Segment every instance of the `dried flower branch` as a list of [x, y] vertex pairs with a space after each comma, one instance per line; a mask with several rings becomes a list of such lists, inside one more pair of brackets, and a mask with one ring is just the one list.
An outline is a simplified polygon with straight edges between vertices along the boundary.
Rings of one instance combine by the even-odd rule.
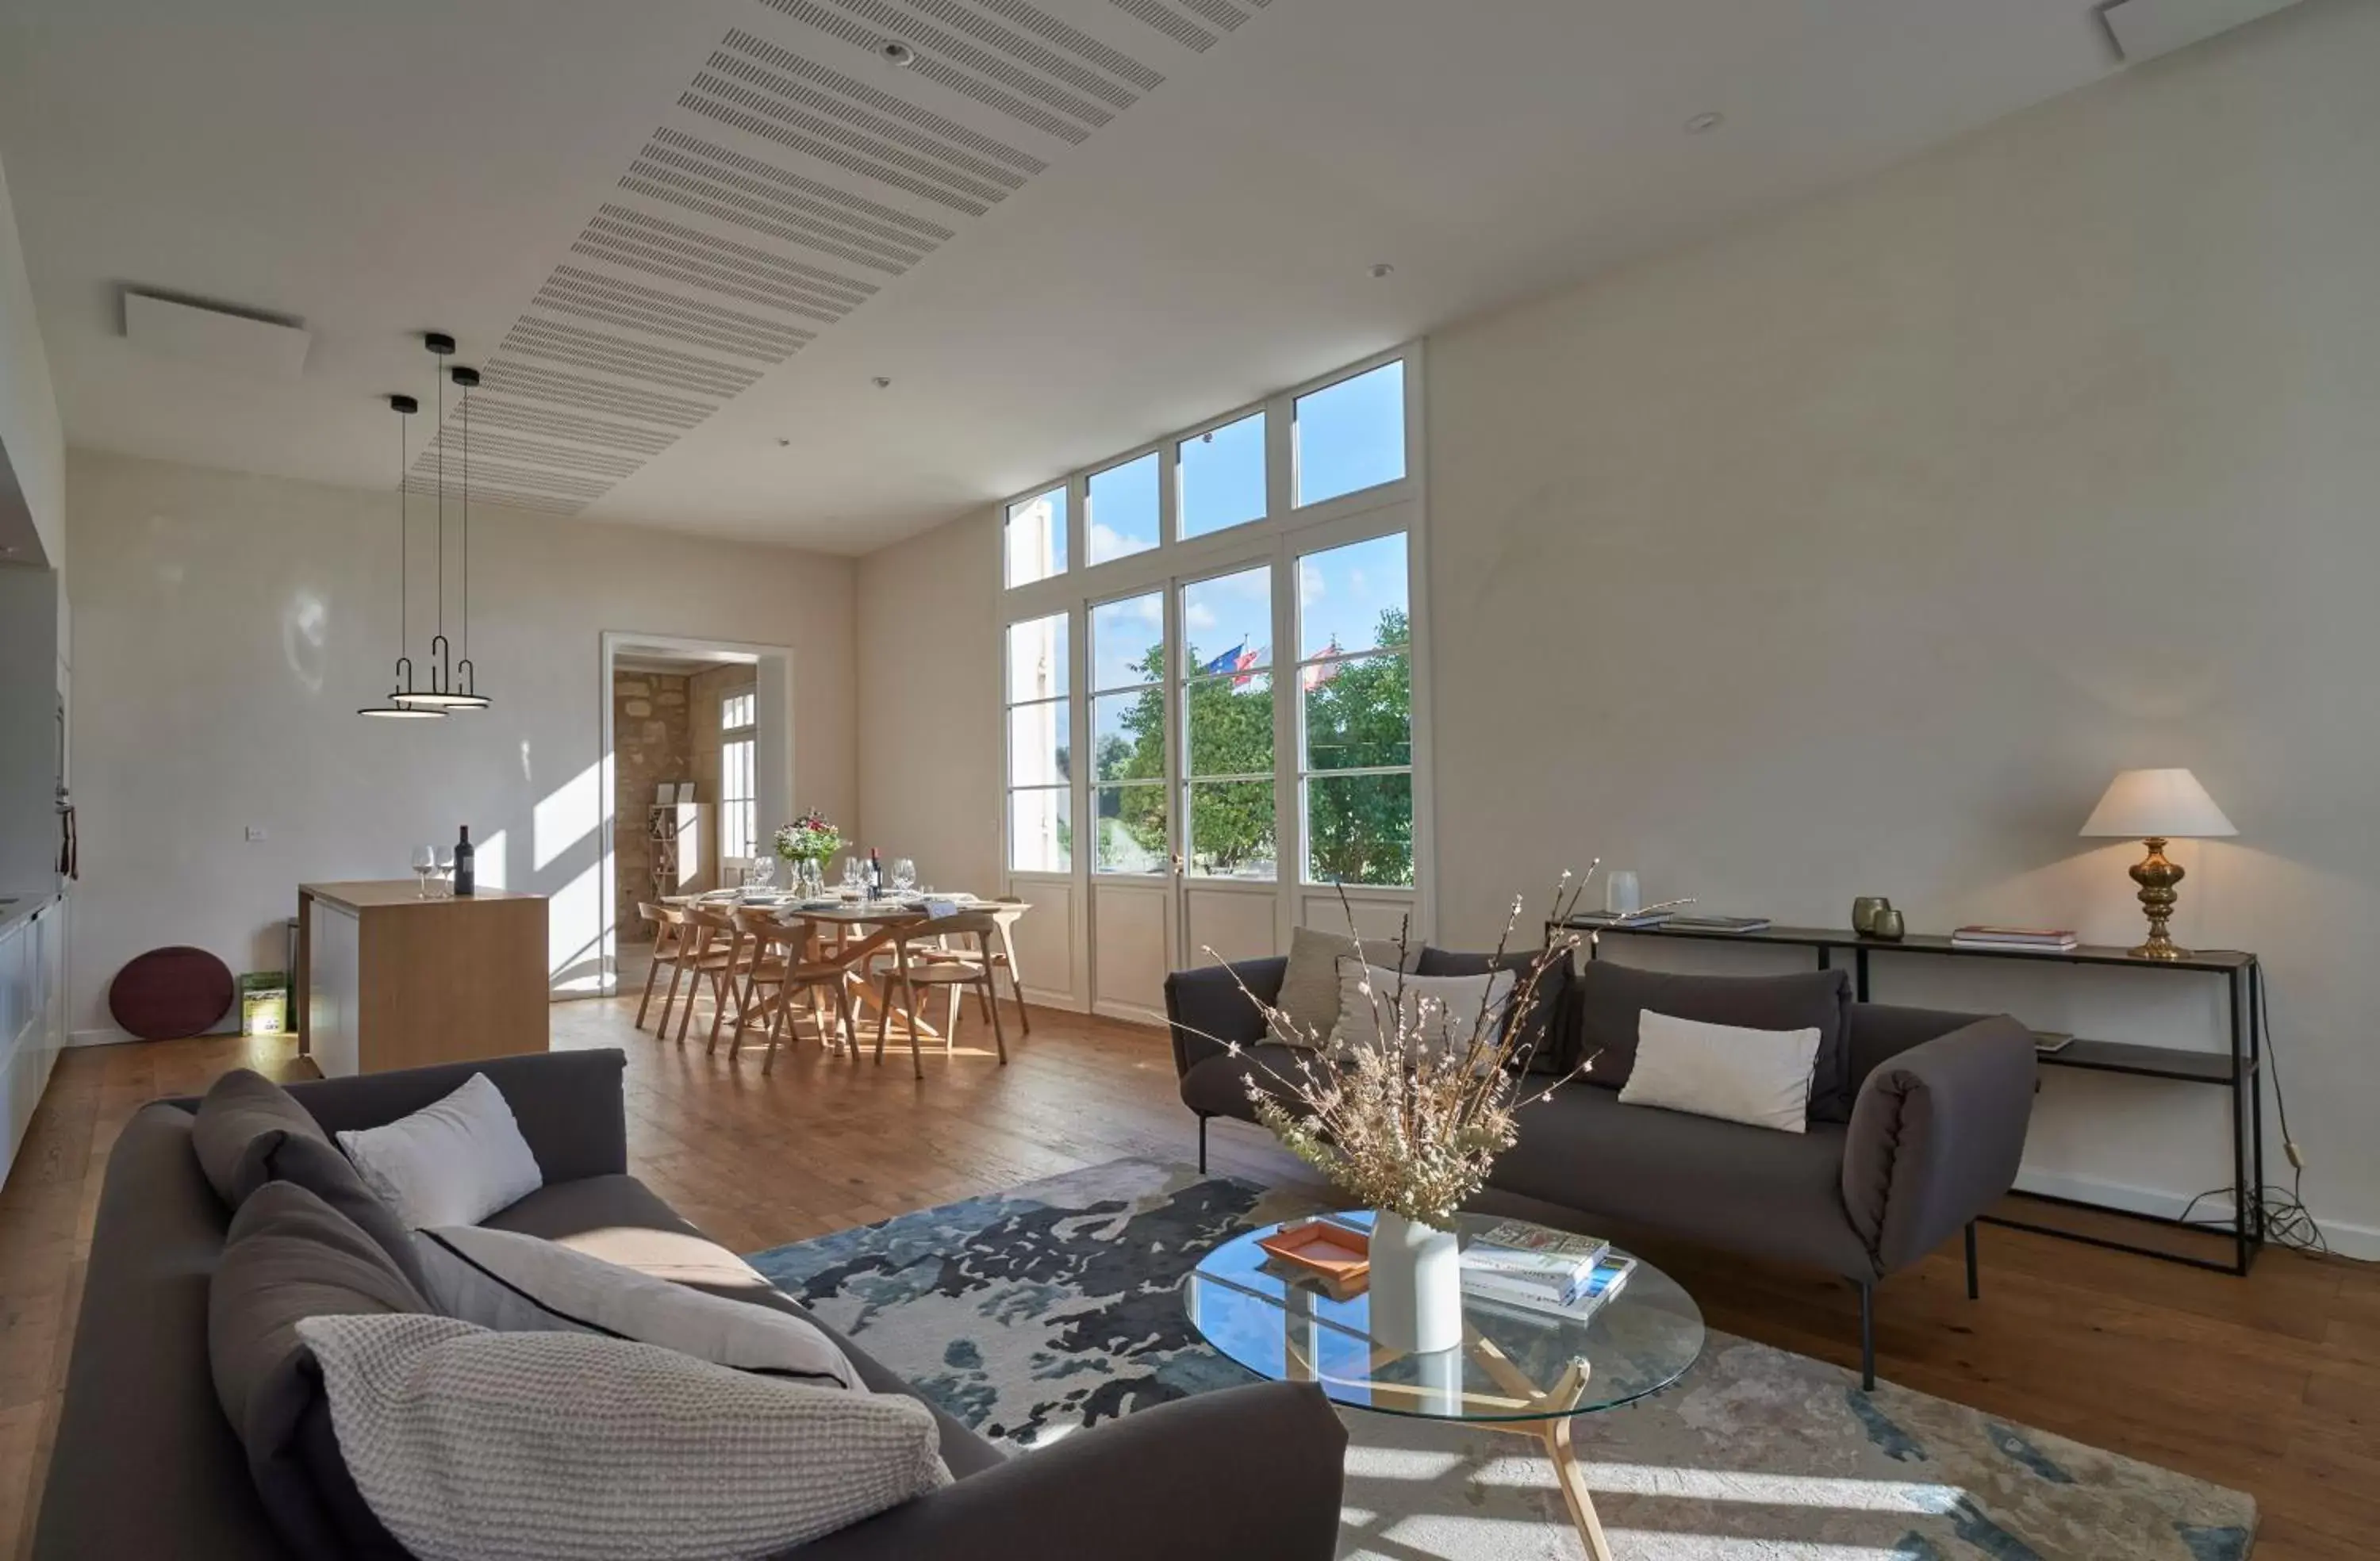
[[[1511, 970], [1514, 979], [1470, 1017], [1465, 1035], [1437, 998], [1406, 996], [1410, 920], [1399, 926], [1393, 985], [1373, 979], [1383, 968], [1370, 954], [1342, 885], [1340, 899], [1365, 974], [1357, 986], [1374, 1018], [1371, 1036], [1343, 1042], [1336, 1058], [1300, 1057], [1293, 1077], [1257, 1061], [1246, 1084], [1257, 1119], [1287, 1148], [1359, 1205], [1392, 1212], [1433, 1228], [1450, 1228], [1456, 1211], [1481, 1189], [1495, 1158], [1517, 1141], [1516, 1112], [1590, 1070], [1593, 1058], [1525, 1095], [1518, 1083], [1536, 1053], [1540, 986], [1550, 972], [1566, 965], [1593, 935], [1563, 930], [1599, 865], [1599, 857], [1582, 877], [1563, 872], [1551, 895], [1548, 945], [1517, 968], [1507, 952], [1524, 902], [1515, 898], [1490, 963], [1491, 971]], [[1301, 1035], [1293, 1020], [1240, 983], [1240, 990], [1278, 1035]], [[1244, 1047], [1230, 1043], [1231, 1054], [1255, 1061]]]

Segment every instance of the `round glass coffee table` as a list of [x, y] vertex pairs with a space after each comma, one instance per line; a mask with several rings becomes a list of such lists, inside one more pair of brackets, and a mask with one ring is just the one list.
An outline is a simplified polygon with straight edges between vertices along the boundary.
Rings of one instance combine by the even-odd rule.
[[[1404, 1354], [1378, 1346], [1370, 1335], [1368, 1298], [1361, 1292], [1335, 1300], [1321, 1284], [1257, 1246], [1257, 1240], [1287, 1227], [1275, 1225], [1244, 1234], [1209, 1253], [1184, 1282], [1184, 1302], [1192, 1324], [1210, 1346], [1244, 1368], [1268, 1379], [1314, 1382], [1338, 1404], [1384, 1413], [1472, 1423], [1536, 1437], [1550, 1459], [1577, 1530], [1595, 1561], [1610, 1558], [1574, 1449], [1572, 1427], [1576, 1417], [1630, 1403], [1672, 1385], [1691, 1368], [1702, 1350], [1706, 1329], [1697, 1305], [1673, 1279], [1641, 1258], [1620, 1289], [1583, 1320], [1464, 1292], [1464, 1343], [1436, 1353]], [[1462, 1215], [1457, 1238], [1465, 1246], [1503, 1219]], [[1367, 1231], [1369, 1213], [1321, 1216]]]

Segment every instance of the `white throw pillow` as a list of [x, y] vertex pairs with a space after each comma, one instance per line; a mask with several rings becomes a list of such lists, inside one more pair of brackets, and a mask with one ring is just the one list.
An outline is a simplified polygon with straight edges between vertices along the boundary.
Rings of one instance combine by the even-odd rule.
[[850, 1525], [947, 1483], [932, 1412], [908, 1396], [847, 1392], [738, 1373], [657, 1347], [568, 1332], [491, 1333], [448, 1318], [417, 1315], [308, 1317], [296, 1329], [320, 1366], [340, 1455], [366, 1504], [407, 1552], [426, 1561], [675, 1561], [770, 1555]]
[[[1366, 964], [1352, 956], [1340, 960], [1340, 1008], [1331, 1041], [1341, 1052], [1371, 1047], [1378, 1042], [1381, 1022], [1399, 1010], [1421, 1031], [1415, 1038], [1433, 1053], [1459, 1052], [1467, 1049], [1486, 1010], [1485, 1027], [1491, 1040], [1502, 1023], [1516, 981], [1514, 972], [1500, 971], [1463, 975], [1424, 976]], [[1368, 980], [1371, 992], [1362, 990]]]
[[1693, 1021], [1647, 1010], [1640, 1012], [1638, 1042], [1633, 1069], [1618, 1096], [1621, 1103], [1662, 1107], [1795, 1133], [1805, 1132], [1809, 1097], [1820, 1035], [1815, 1027], [1791, 1031], [1764, 1031]]
[[587, 1331], [675, 1349], [718, 1365], [791, 1377], [826, 1386], [860, 1387], [858, 1374], [835, 1342], [808, 1320], [765, 1306], [726, 1299], [650, 1276], [534, 1236], [466, 1225], [420, 1230], [413, 1238], [426, 1278], [426, 1298], [445, 1315], [495, 1331]]
[[542, 1173], [500, 1090], [483, 1074], [475, 1074], [448, 1096], [399, 1120], [377, 1128], [339, 1131], [336, 1139], [368, 1185], [395, 1210], [407, 1229], [475, 1224], [542, 1187]]

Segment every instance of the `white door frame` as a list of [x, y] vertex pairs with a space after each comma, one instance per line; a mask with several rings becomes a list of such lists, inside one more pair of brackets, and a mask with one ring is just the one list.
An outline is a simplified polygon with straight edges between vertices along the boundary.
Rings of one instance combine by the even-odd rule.
[[[755, 788], [759, 817], [791, 817], [795, 747], [794, 650], [787, 646], [608, 629], [600, 634], [599, 703], [601, 954], [598, 989], [556, 993], [567, 997], [614, 996], [618, 987], [617, 933], [621, 907], [616, 903], [614, 729], [613, 667], [619, 655], [641, 652], [710, 659], [728, 663], [749, 661], [755, 670], [757, 734]], [[776, 740], [771, 740], [770, 725], [777, 727]]]

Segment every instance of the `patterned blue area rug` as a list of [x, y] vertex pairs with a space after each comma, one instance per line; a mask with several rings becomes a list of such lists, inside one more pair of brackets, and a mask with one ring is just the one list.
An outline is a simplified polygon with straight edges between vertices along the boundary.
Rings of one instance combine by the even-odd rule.
[[[1841, 1368], [1714, 1331], [1698, 1365], [1665, 1394], [1583, 1422], [1580, 1447], [1607, 1534], [1626, 1561], [2237, 1561], [2250, 1553], [2257, 1515], [2251, 1496], [1887, 1384], [1865, 1395]], [[763, 1252], [750, 1260], [767, 1276], [989, 1439], [1022, 1449], [1160, 1402], [1249, 1380], [1245, 1373], [1202, 1345], [1184, 1313], [1179, 1286], [1203, 1253], [1244, 1229], [1314, 1210], [1310, 1196], [1128, 1159]], [[1518, 1437], [1343, 1410], [1351, 1434], [1342, 1555], [1389, 1560], [1573, 1558], [1584, 1554], [1544, 1460]]]

